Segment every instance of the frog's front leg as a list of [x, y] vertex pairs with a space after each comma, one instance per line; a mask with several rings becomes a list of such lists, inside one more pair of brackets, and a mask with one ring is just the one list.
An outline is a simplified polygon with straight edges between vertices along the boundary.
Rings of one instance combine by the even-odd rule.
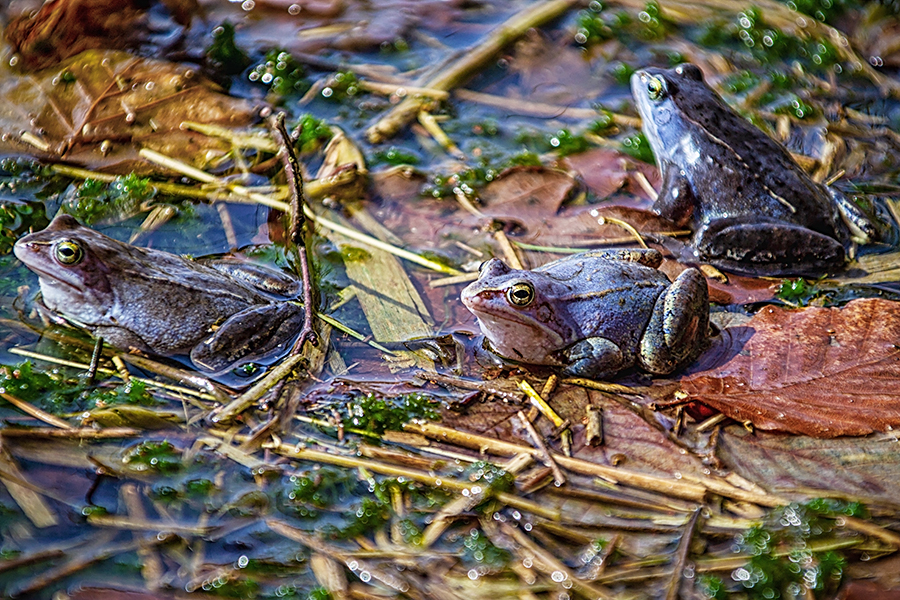
[[101, 339], [108, 344], [117, 348], [131, 350], [137, 350], [142, 352], [154, 354], [159, 353], [164, 353], [168, 348], [154, 351], [140, 336], [122, 327], [104, 326], [92, 328], [91, 332], [94, 336]]
[[588, 337], [562, 350], [561, 355], [568, 366], [563, 369], [564, 375], [594, 379], [602, 379], [610, 376], [622, 369], [631, 365], [633, 361], [624, 355], [621, 348], [611, 340], [601, 337]]
[[680, 226], [684, 226], [690, 221], [696, 206], [697, 202], [689, 182], [683, 170], [671, 163], [666, 163], [661, 168], [662, 184], [659, 194], [652, 208], [654, 212]]
[[638, 361], [641, 367], [650, 373], [659, 374], [669, 374], [696, 357], [707, 337], [709, 324], [708, 288], [704, 277], [697, 269], [689, 268], [682, 272], [667, 290], [657, 298], [651, 318], [642, 336]]
[[258, 359], [288, 344], [301, 329], [304, 321], [302, 310], [299, 306], [290, 302], [278, 302], [252, 307], [232, 315], [209, 337], [194, 347], [190, 354], [191, 361], [198, 367], [208, 371], [218, 372], [232, 367], [243, 358]]
[[728, 219], [719, 219], [709, 224], [694, 240], [700, 259], [733, 272], [772, 276], [789, 275], [810, 275], [819, 276], [825, 271], [840, 268], [845, 261], [845, 252], [841, 243], [831, 237], [796, 224], [781, 221], [756, 218], [741, 217]]

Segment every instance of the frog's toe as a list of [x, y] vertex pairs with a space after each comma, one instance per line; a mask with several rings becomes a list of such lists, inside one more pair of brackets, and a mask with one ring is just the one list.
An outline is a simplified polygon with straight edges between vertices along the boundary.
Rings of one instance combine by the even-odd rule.
[[844, 222], [850, 230], [854, 240], [864, 244], [880, 240], [880, 235], [874, 223], [869, 217], [861, 208], [839, 191], [831, 187], [826, 188], [839, 210], [842, 218]]
[[568, 366], [562, 371], [567, 376], [595, 379], [601, 379], [611, 376], [623, 368], [627, 361], [619, 346], [606, 338], [598, 337], [591, 337], [582, 340], [566, 349], [563, 353]]

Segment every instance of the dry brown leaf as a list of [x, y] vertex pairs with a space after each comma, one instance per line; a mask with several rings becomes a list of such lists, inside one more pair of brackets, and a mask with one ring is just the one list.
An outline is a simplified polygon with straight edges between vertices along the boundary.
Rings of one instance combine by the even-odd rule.
[[739, 426], [731, 426], [723, 429], [719, 435], [716, 456], [730, 469], [747, 479], [755, 482], [774, 492], [801, 492], [812, 497], [816, 493], [805, 490], [828, 490], [829, 494], [835, 494], [869, 503], [897, 506], [900, 501], [897, 482], [900, 478], [900, 457], [896, 450], [897, 440], [893, 434], [879, 434], [863, 437], [848, 437], [829, 439], [816, 439], [805, 436], [787, 435], [757, 431], [752, 433]]
[[[663, 476], [677, 472], [698, 477], [704, 477], [704, 466], [696, 456], [683, 452], [658, 429], [650, 425], [639, 416], [598, 392], [571, 385], [561, 385], [547, 400], [560, 417], [569, 421], [574, 437], [572, 449], [575, 457], [594, 463], [611, 465], [620, 464], [632, 470]], [[530, 446], [529, 436], [521, 428], [514, 416], [522, 407], [499, 401], [473, 403], [464, 413], [445, 411], [442, 416], [442, 425], [463, 431], [468, 431]], [[585, 408], [589, 403], [602, 408], [604, 444], [596, 447], [585, 445], [583, 420], [585, 416]], [[498, 379], [488, 382], [498, 388], [517, 390], [511, 386], [513, 379]], [[545, 436], [553, 427], [547, 420], [540, 418], [534, 423]], [[557, 453], [560, 449], [559, 439], [546, 442]], [[533, 383], [540, 390], [541, 385]]]
[[187, 66], [135, 57], [122, 51], [85, 51], [60, 65], [26, 76], [3, 73], [0, 79], [0, 101], [8, 109], [0, 112], [0, 130], [17, 134], [0, 137], [0, 151], [31, 154], [46, 159], [76, 162], [95, 170], [119, 173], [145, 173], [161, 170], [137, 156], [138, 149], [149, 148], [201, 168], [232, 149], [226, 142], [181, 129], [182, 121], [195, 121], [229, 127], [246, 125], [256, 117], [254, 108], [246, 101], [228, 96]]
[[[747, 323], [743, 335], [732, 336], [709, 351], [722, 357], [719, 366], [690, 375], [681, 381], [682, 389], [692, 399], [713, 407], [735, 420], [752, 422], [756, 428], [824, 437], [860, 435], [889, 430], [900, 423], [900, 303], [877, 299], [858, 299], [841, 308], [811, 308], [792, 310], [773, 307], [764, 308]], [[700, 358], [701, 364], [708, 363], [709, 356]]]

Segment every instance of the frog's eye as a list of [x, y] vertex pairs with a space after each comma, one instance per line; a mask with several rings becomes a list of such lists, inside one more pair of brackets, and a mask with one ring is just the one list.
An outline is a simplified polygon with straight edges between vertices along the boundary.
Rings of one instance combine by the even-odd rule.
[[658, 77], [650, 77], [647, 82], [647, 89], [648, 97], [652, 100], [658, 100], [664, 95], [665, 89], [665, 85], [662, 79]]
[[534, 287], [529, 282], [519, 282], [507, 289], [506, 296], [509, 302], [513, 305], [519, 307], [525, 307], [532, 303], [535, 296]]
[[84, 252], [81, 246], [77, 242], [69, 240], [62, 240], [56, 244], [54, 251], [56, 259], [62, 264], [68, 266], [72, 266], [76, 265], [82, 261], [84, 257]]

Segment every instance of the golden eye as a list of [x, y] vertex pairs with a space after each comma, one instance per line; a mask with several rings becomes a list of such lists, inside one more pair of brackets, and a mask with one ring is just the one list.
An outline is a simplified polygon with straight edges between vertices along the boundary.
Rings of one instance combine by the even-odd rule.
[[68, 266], [72, 266], [76, 265], [82, 261], [84, 257], [84, 252], [80, 244], [74, 241], [68, 240], [62, 240], [56, 244], [54, 251], [56, 259], [62, 264]]
[[658, 77], [650, 77], [647, 83], [647, 89], [648, 95], [651, 100], [657, 100], [664, 95], [665, 88], [663, 80]]
[[511, 304], [518, 307], [526, 307], [534, 301], [535, 294], [533, 286], [527, 282], [520, 282], [511, 286], [506, 293], [506, 297]]

